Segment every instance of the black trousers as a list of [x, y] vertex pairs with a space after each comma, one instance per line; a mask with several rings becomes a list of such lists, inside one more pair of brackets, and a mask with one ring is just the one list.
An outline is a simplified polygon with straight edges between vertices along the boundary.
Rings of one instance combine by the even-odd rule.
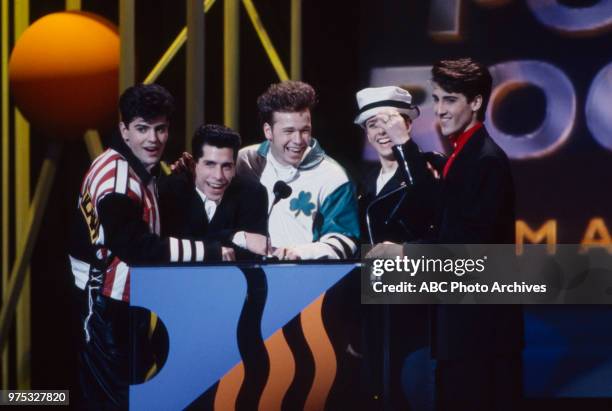
[[79, 298], [81, 326], [78, 357], [79, 379], [82, 401], [78, 409], [97, 410], [128, 410], [128, 394], [129, 384], [144, 381], [146, 373], [154, 363], [155, 357], [148, 337], [150, 318], [150, 312], [142, 309], [131, 309], [128, 303], [111, 299], [101, 295], [96, 291], [92, 291], [92, 309], [85, 327], [83, 327], [89, 312], [89, 298], [86, 290]]
[[522, 364], [521, 357], [519, 353], [511, 355], [488, 358], [475, 358], [452, 360], [438, 360], [436, 370], [436, 411], [460, 410], [481, 411], [513, 411], [521, 409], [522, 391]]

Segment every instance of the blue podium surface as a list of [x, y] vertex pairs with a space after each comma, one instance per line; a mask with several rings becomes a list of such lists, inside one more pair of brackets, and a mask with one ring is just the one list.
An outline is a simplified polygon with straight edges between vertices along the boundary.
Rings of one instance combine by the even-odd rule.
[[[252, 374], [254, 381], [264, 367], [248, 366], [246, 358], [252, 357], [252, 364], [260, 361], [257, 356], [265, 355], [265, 341], [298, 315], [306, 308], [358, 266], [354, 263], [338, 264], [286, 264], [231, 266], [226, 265], [193, 267], [136, 267], [131, 270], [131, 306], [144, 308], [155, 313], [166, 328], [169, 341], [167, 359], [157, 374], [144, 383], [130, 386], [130, 410], [159, 410], [182, 409], [188, 407], [219, 409], [219, 400], [211, 390], [231, 370], [244, 361], [244, 375], [242, 385]], [[251, 383], [251, 394], [238, 391], [232, 401], [240, 401], [239, 393], [245, 401], [257, 401], [267, 383], [264, 375], [262, 383]], [[208, 401], [208, 407], [197, 402], [203, 399]], [[217, 401], [217, 408], [212, 405]]]
[[[359, 378], [353, 375], [349, 384], [342, 380], [342, 358], [349, 343], [346, 328], [359, 323], [359, 264], [347, 263], [330, 263], [149, 267], [136, 267], [131, 270], [131, 305], [149, 310], [157, 315], [168, 335], [168, 349], [165, 363], [158, 365], [158, 372], [144, 383], [130, 386], [130, 410], [202, 409], [226, 411], [248, 409], [271, 411], [284, 409], [336, 409], [333, 404], [340, 404], [336, 384], [358, 390]], [[590, 397], [612, 397], [612, 306], [529, 306], [525, 308], [524, 392], [527, 398]], [[401, 368], [406, 354], [391, 352], [392, 365]], [[394, 323], [394, 327], [415, 333], [414, 324], [404, 321]], [[410, 392], [409, 387], [403, 387], [403, 396]], [[368, 329], [375, 333], [381, 330]]]

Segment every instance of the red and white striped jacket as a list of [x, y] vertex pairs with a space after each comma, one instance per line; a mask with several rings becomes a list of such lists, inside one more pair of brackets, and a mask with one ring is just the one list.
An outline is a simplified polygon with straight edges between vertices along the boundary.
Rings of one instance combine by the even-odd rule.
[[94, 160], [82, 183], [78, 199], [76, 223], [73, 229], [70, 262], [76, 286], [84, 290], [88, 285], [99, 290], [102, 295], [118, 300], [129, 301], [130, 281], [130, 264], [160, 264], [172, 262], [196, 262], [204, 260], [206, 247], [207, 260], [216, 257], [220, 253], [215, 244], [205, 246], [204, 242], [173, 238], [160, 238], [160, 218], [158, 206], [156, 179], [149, 173], [126, 145], [121, 141]]

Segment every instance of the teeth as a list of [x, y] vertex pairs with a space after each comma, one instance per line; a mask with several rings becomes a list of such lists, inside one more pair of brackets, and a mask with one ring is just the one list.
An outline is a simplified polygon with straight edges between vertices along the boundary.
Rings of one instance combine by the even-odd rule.
[[299, 153], [303, 150], [300, 148], [296, 148], [288, 147], [287, 150], [292, 152], [295, 153]]
[[378, 143], [381, 144], [385, 144], [391, 141], [390, 139], [386, 138], [387, 139], [382, 139], [378, 140]]

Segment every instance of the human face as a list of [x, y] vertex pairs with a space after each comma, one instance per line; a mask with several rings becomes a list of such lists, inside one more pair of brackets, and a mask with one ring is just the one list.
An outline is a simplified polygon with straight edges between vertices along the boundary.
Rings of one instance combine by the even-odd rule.
[[213, 201], [219, 201], [228, 187], [235, 175], [236, 171], [234, 157], [234, 150], [231, 148], [221, 148], [206, 144], [203, 144], [203, 155], [198, 160], [195, 167], [195, 184], [197, 188], [205, 194], [207, 198]]
[[148, 121], [140, 117], [135, 118], [127, 125], [121, 121], [119, 128], [123, 139], [132, 152], [140, 161], [149, 172], [153, 167], [159, 163], [169, 136], [168, 127], [169, 129], [169, 122], [166, 116], [160, 116]]
[[[381, 122], [382, 120], [379, 115], [368, 118], [364, 124], [366, 132], [367, 138], [369, 142], [381, 158], [392, 160], [395, 158], [392, 150], [394, 143], [385, 130], [385, 128]], [[410, 131], [411, 125], [411, 121], [402, 116], [406, 126], [406, 130]]]
[[308, 109], [298, 112], [274, 112], [272, 118], [272, 125], [264, 123], [264, 132], [266, 139], [270, 141], [271, 153], [277, 161], [284, 165], [289, 165], [297, 167], [301, 162], [304, 154], [311, 142], [311, 117], [310, 110]]
[[453, 137], [458, 135], [477, 123], [477, 114], [482, 104], [482, 96], [477, 95], [470, 103], [464, 94], [447, 92], [434, 82], [432, 82], [433, 88], [434, 114], [438, 122], [439, 130], [444, 137]]

